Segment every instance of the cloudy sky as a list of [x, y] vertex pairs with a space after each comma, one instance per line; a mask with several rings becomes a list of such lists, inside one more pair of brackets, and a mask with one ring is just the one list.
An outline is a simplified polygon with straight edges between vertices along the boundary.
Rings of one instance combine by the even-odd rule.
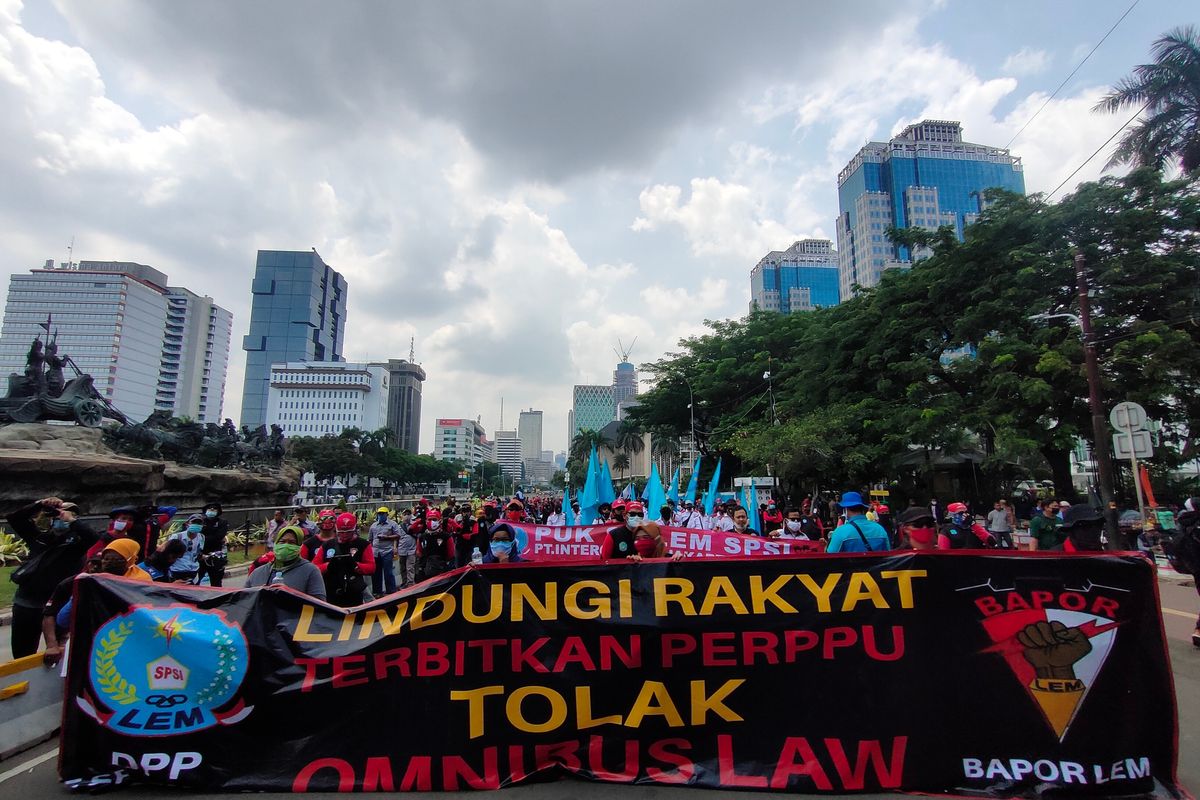
[[[505, 398], [505, 427], [514, 427], [518, 408], [544, 409], [546, 448], [563, 449], [572, 383], [610, 382], [617, 339], [636, 340], [634, 362], [653, 360], [709, 319], [742, 315], [749, 301], [749, 270], [764, 253], [804, 236], [833, 237], [837, 172], [867, 139], [884, 139], [923, 116], [961, 120], [969, 141], [1005, 146], [1132, 2], [1092, 0], [756, 2], [701, 0], [522, 2], [162, 2], [158, 0], [0, 0], [0, 265], [9, 274], [63, 259], [73, 236], [76, 258], [146, 262], [231, 310], [236, 321], [224, 413], [236, 418], [240, 405], [250, 286], [257, 248], [316, 250], [350, 281], [346, 358], [354, 360], [407, 357], [410, 336], [426, 372], [421, 446], [431, 450], [434, 417], [480, 417], [491, 434]], [[1014, 142], [1030, 191], [1052, 190], [1125, 120], [1089, 112], [1106, 87], [1147, 58], [1151, 40], [1173, 26], [1196, 21], [1195, 7], [1180, 0], [1140, 0], [1122, 24]], [[1075, 181], [1096, 178], [1104, 155], [1080, 171]]]

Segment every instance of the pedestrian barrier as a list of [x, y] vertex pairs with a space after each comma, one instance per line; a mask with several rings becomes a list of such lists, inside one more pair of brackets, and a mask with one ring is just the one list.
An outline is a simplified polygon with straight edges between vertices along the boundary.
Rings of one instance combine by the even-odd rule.
[[58, 669], [46, 668], [40, 653], [0, 664], [0, 761], [51, 737], [60, 728], [63, 680]]

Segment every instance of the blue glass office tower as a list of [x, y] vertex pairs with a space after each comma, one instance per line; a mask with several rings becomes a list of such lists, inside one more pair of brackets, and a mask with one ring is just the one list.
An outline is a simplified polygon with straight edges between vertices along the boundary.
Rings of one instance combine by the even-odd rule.
[[752, 293], [751, 310], [768, 310], [786, 313], [836, 305], [840, 302], [839, 275], [836, 253], [828, 239], [808, 239], [797, 241], [785, 251], [771, 251], [751, 270], [751, 285]]
[[920, 227], [930, 230], [949, 224], [961, 238], [964, 228], [976, 219], [984, 206], [983, 191], [994, 187], [1024, 194], [1023, 164], [1006, 149], [963, 142], [960, 122], [926, 120], [910, 126], [889, 142], [870, 142], [838, 173], [839, 209], [837, 232], [840, 289], [842, 298], [850, 298], [854, 286], [869, 287], [876, 285], [884, 269], [905, 268], [928, 253], [912, 252], [887, 242], [886, 228]]
[[254, 428], [265, 423], [270, 372], [272, 363], [304, 361], [345, 361], [342, 354], [348, 286], [344, 278], [321, 259], [317, 252], [259, 250], [257, 256], [256, 271], [252, 286], [253, 295], [249, 333], [242, 342], [247, 357], [240, 423]]

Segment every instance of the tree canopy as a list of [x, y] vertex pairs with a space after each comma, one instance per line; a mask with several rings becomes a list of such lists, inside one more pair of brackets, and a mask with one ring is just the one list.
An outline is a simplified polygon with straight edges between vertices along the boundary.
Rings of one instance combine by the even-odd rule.
[[[835, 307], [800, 313], [755, 312], [743, 320], [708, 322], [709, 333], [680, 342], [681, 350], [644, 367], [658, 382], [631, 413], [636, 422], [654, 431], [684, 437], [689, 430], [688, 381], [695, 395], [698, 436], [704, 451], [741, 458], [751, 470], [769, 465], [790, 482], [853, 485], [887, 477], [915, 447], [954, 449], [975, 441], [996, 467], [1035, 463], [1051, 472], [1060, 488], [1070, 491], [1069, 454], [1080, 435], [1091, 440], [1083, 348], [1078, 328], [1065, 319], [1034, 321], [1032, 315], [1077, 313], [1073, 253], [1083, 252], [1090, 274], [1094, 325], [1106, 404], [1134, 399], [1165, 424], [1164, 435], [1187, 454], [1200, 427], [1200, 241], [1200, 200], [1188, 180], [1168, 181], [1152, 169], [1084, 185], [1057, 205], [1038, 197], [988, 191], [986, 209], [960, 242], [951, 229], [890, 231], [895, 241], [932, 248], [932, 255], [905, 271], [888, 271], [880, 284]], [[771, 371], [778, 420], [772, 419], [766, 371]]]

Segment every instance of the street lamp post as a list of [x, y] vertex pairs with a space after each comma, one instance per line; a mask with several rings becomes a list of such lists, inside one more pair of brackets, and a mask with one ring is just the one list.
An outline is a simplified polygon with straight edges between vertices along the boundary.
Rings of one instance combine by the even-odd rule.
[[1032, 315], [1030, 319], [1068, 318], [1079, 327], [1084, 346], [1086, 375], [1088, 384], [1089, 403], [1094, 442], [1093, 451], [1097, 467], [1097, 477], [1102, 503], [1109, 549], [1118, 550], [1124, 547], [1118, 542], [1119, 534], [1116, 518], [1107, 511], [1115, 498], [1108, 427], [1105, 425], [1096, 347], [1092, 329], [1086, 263], [1082, 253], [1075, 253], [1074, 262], [1080, 311], [1079, 316], [1067, 313]]

